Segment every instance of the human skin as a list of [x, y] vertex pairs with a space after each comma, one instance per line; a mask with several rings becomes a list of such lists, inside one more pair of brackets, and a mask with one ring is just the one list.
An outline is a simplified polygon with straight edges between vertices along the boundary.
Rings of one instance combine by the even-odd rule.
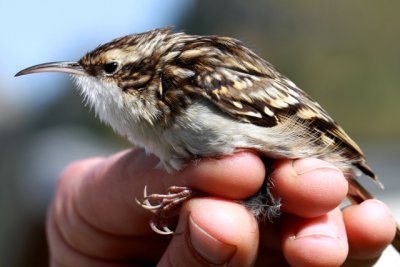
[[[341, 211], [338, 207], [347, 194], [347, 183], [342, 173], [333, 165], [317, 159], [285, 160], [276, 162], [272, 175], [275, 196], [283, 198], [282, 216], [272, 224], [268, 221], [258, 224], [253, 215], [235, 200], [246, 198], [257, 192], [265, 177], [265, 168], [258, 156], [251, 152], [244, 151], [219, 159], [204, 159], [191, 163], [182, 171], [170, 174], [154, 167], [158, 164], [156, 157], [146, 155], [140, 148], [121, 152], [106, 158], [92, 158], [78, 161], [67, 167], [61, 175], [48, 216], [47, 228], [51, 266], [97, 266], [101, 267], [122, 266], [217, 266], [227, 264], [231, 266], [341, 266], [345, 260], [350, 266], [370, 266], [390, 243], [395, 233], [395, 223], [386, 205], [376, 200], [369, 200]], [[148, 225], [153, 214], [138, 205], [134, 199], [143, 199], [143, 189], [146, 184], [150, 193], [163, 193], [172, 185], [183, 185], [206, 193], [205, 196], [194, 198], [186, 202], [181, 209], [175, 234], [167, 236], [154, 233]]]

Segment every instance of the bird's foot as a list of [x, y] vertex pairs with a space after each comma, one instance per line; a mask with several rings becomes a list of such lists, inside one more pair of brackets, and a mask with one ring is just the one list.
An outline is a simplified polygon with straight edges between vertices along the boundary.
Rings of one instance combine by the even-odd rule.
[[[173, 186], [169, 187], [166, 194], [154, 194], [148, 195], [147, 190], [147, 185], [144, 188], [144, 197], [142, 201], [136, 200], [136, 202], [144, 208], [154, 213], [154, 216], [150, 222], [150, 226], [153, 231], [159, 234], [167, 235], [175, 233], [168, 227], [167, 219], [171, 217], [176, 210], [184, 202], [188, 199], [192, 197], [193, 192], [189, 187]], [[158, 204], [152, 204], [152, 202], [156, 203]]]

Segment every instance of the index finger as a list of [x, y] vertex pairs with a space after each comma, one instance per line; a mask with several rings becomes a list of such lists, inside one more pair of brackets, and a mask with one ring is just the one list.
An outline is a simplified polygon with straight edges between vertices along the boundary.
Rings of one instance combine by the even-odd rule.
[[196, 164], [189, 165], [184, 171], [170, 174], [155, 168], [159, 161], [153, 156], [146, 156], [143, 150], [123, 151], [108, 158], [101, 158], [82, 160], [70, 165], [61, 176], [49, 215], [47, 228], [48, 228], [50, 246], [52, 250], [52, 260], [66, 254], [72, 255], [67, 260], [81, 262], [85, 255], [110, 261], [131, 258], [151, 261], [161, 254], [170, 238], [154, 234], [149, 227], [149, 221], [152, 215], [135, 202], [135, 198], [141, 199], [143, 195], [143, 189], [146, 184], [153, 192], [162, 193], [171, 185], [184, 185], [221, 195], [234, 196], [242, 188], [256, 192], [264, 177], [263, 166], [257, 155], [250, 153], [242, 153], [217, 160], [213, 159], [205, 159]]
[[165, 193], [167, 188], [172, 185], [183, 185], [206, 192], [210, 194], [234, 199], [248, 196], [256, 192], [264, 179], [263, 165], [256, 154], [244, 152], [219, 159], [203, 159], [199, 163], [190, 165], [182, 171], [170, 174], [154, 167], [158, 164], [158, 159], [153, 156], [146, 156], [144, 150], [138, 150], [126, 151], [119, 153], [101, 161], [91, 168], [78, 171], [74, 167], [66, 170], [61, 180], [67, 180], [69, 176], [76, 177], [67, 188], [70, 198], [75, 201], [77, 211], [85, 220], [90, 222], [95, 227], [110, 233], [120, 235], [141, 235], [150, 233], [148, 223], [152, 215], [136, 203], [135, 199], [143, 199], [143, 190], [146, 184], [150, 193]]

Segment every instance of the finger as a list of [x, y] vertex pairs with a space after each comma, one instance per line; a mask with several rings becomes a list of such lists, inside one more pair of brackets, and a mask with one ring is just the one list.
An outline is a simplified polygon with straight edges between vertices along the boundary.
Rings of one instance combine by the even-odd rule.
[[345, 260], [348, 253], [348, 248], [345, 228], [341, 212], [338, 208], [323, 216], [308, 219], [290, 215], [284, 218], [283, 217], [282, 239], [283, 252], [287, 260], [291, 266], [341, 266]]
[[[89, 254], [84, 253], [74, 247], [69, 245], [64, 236], [60, 231], [60, 230], [55, 223], [53, 214], [52, 214], [54, 210], [50, 210], [47, 223], [47, 234], [50, 251], [49, 266], [74, 266], [89, 267], [93, 266], [104, 267], [124, 267], [133, 266], [130, 264], [126, 264], [122, 263], [112, 262], [101, 257], [95, 257]], [[93, 245], [94, 246], [98, 245], [95, 242]]]
[[[228, 193], [247, 182], [241, 176], [252, 172], [244, 172], [242, 166], [242, 161], [253, 170], [260, 170], [257, 178], [262, 184], [263, 174], [263, 167], [257, 156], [251, 153], [243, 153], [218, 160], [203, 160], [195, 166], [189, 167], [184, 172], [170, 175], [163, 171], [155, 168], [159, 161], [154, 157], [146, 156], [142, 150], [133, 150], [119, 153], [108, 158], [80, 161], [73, 164], [61, 175], [58, 188], [55, 195], [52, 207], [55, 225], [59, 228], [65, 242], [83, 253], [94, 257], [99, 255], [103, 258], [110, 260], [131, 257], [131, 258], [140, 257], [150, 260], [160, 256], [170, 237], [155, 235], [148, 226], [152, 214], [141, 207], [136, 203], [135, 198], [141, 199], [143, 195], [143, 189], [146, 184], [155, 192], [164, 193], [166, 188], [170, 185], [197, 183], [198, 187], [211, 188], [216, 187], [212, 179], [212, 175], [216, 175], [216, 182], [224, 193], [228, 187]], [[227, 176], [229, 186], [225, 187], [220, 185]], [[253, 190], [256, 191], [259, 186], [255, 185]], [[247, 175], [248, 181], [253, 179]], [[229, 168], [224, 167], [227, 163]]]
[[[134, 238], [123, 228], [128, 228], [127, 224], [137, 226], [137, 221], [142, 219], [148, 228], [148, 220], [144, 220], [139, 216], [124, 216], [124, 213], [132, 214], [132, 204], [127, 202], [120, 194], [115, 192], [120, 185], [112, 179], [102, 179], [115, 173], [114, 179], [119, 180], [117, 173], [109, 170], [110, 162], [114, 162], [128, 154], [127, 152], [122, 152], [109, 159], [101, 158], [82, 160], [70, 165], [62, 174], [49, 212], [47, 227], [49, 234], [51, 253], [56, 259], [64, 255], [65, 248], [69, 248], [81, 256], [101, 260], [113, 260], [139, 258], [150, 261], [161, 255], [169, 239], [165, 237], [155, 238], [151, 236]], [[122, 231], [115, 230], [120, 223]], [[151, 255], [145, 254], [151, 248]], [[122, 187], [127, 186], [121, 181]], [[60, 238], [53, 238], [55, 234]]]
[[[87, 222], [93, 227], [111, 234], [120, 235], [130, 235], [147, 230], [144, 226], [147, 219], [147, 213], [135, 203], [135, 191], [137, 195], [142, 194], [142, 188], [137, 188], [137, 170], [141, 170], [137, 166], [143, 153], [139, 150], [124, 151], [98, 161], [97, 164], [88, 164], [87, 160], [79, 161], [68, 167], [63, 173], [60, 178], [55, 200], [55, 206], [69, 208], [71, 213], [76, 213], [76, 217], [81, 217], [83, 221]], [[142, 168], [148, 167], [141, 164]]]
[[278, 162], [272, 174], [273, 188], [274, 195], [282, 199], [282, 211], [297, 215], [301, 217], [316, 217], [324, 214], [338, 206], [346, 196], [348, 188], [348, 183], [340, 170], [332, 164], [318, 159], [308, 158], [309, 159], [287, 160], [283, 160]]
[[387, 206], [379, 200], [367, 200], [360, 204], [347, 207], [343, 211], [343, 215], [347, 233], [350, 249], [349, 257], [353, 259], [374, 259], [379, 257], [382, 252], [392, 241], [395, 235], [396, 224]]
[[150, 232], [148, 221], [153, 215], [136, 203], [135, 199], [143, 199], [143, 190], [146, 185], [149, 193], [165, 193], [167, 188], [172, 185], [184, 185], [223, 197], [239, 198], [240, 196], [245, 197], [256, 192], [264, 180], [264, 168], [258, 157], [254, 153], [243, 152], [219, 159], [205, 159], [194, 165], [189, 165], [184, 171], [169, 174], [162, 170], [155, 168], [158, 161], [154, 156], [146, 156], [142, 149], [117, 154], [107, 159], [93, 171], [88, 173], [82, 183], [77, 186], [79, 192], [76, 191], [77, 207], [86, 220], [93, 221], [94, 226], [112, 233], [120, 235], [142, 235]]
[[265, 168], [263, 163], [257, 154], [249, 151], [240, 151], [240, 152], [217, 159], [208, 158], [199, 160], [201, 161], [197, 164], [191, 164], [177, 175], [186, 181], [189, 186], [212, 195], [232, 199], [244, 199], [254, 194], [258, 191], [264, 180], [265, 176]]
[[253, 216], [241, 205], [235, 202], [216, 198], [206, 197], [208, 198], [193, 199], [187, 202], [182, 211], [176, 233], [161, 259], [159, 266], [246, 266], [250, 266], [255, 261], [258, 245], [258, 226]]

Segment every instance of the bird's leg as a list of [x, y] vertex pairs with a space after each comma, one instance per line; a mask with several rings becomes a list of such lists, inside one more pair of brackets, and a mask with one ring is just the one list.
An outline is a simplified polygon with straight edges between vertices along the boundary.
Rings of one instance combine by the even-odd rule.
[[267, 158], [262, 157], [266, 170], [266, 175], [263, 183], [259, 191], [255, 194], [246, 200], [242, 201], [242, 204], [250, 210], [254, 214], [258, 221], [262, 221], [266, 219], [272, 222], [276, 218], [280, 216], [281, 199], [276, 199], [273, 195], [271, 191], [273, 184], [271, 180], [271, 175], [273, 171], [273, 167], [274, 161]]
[[[194, 196], [194, 191], [187, 187], [177, 186], [173, 186], [169, 187], [166, 194], [155, 194], [147, 195], [147, 186], [144, 186], [144, 197], [142, 201], [136, 200], [139, 205], [148, 210], [154, 213], [154, 216], [150, 222], [150, 226], [154, 232], [165, 235], [173, 234], [173, 231], [168, 228], [167, 221], [168, 218], [172, 217], [177, 210], [183, 202]], [[153, 202], [158, 203], [156, 204], [151, 204]]]

